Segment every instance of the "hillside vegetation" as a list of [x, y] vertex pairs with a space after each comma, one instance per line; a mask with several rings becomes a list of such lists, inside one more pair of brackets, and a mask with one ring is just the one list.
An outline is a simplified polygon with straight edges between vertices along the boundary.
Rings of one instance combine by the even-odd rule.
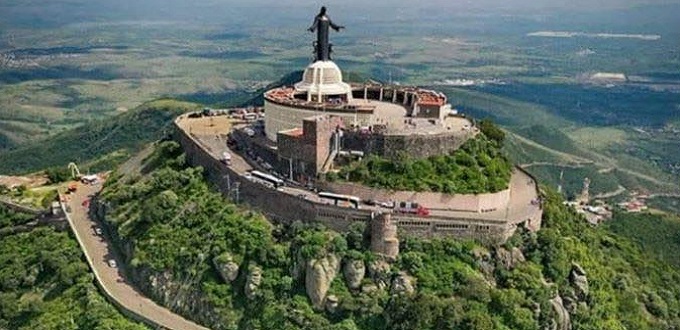
[[327, 177], [331, 180], [338, 178], [361, 183], [374, 187], [395, 190], [420, 191], [430, 191], [448, 193], [474, 194], [499, 191], [507, 188], [510, 180], [512, 169], [512, 164], [500, 151], [499, 146], [500, 142], [487, 138], [483, 133], [464, 143], [461, 148], [450, 154], [433, 156], [423, 159], [413, 159], [404, 153], [399, 159], [393, 160], [386, 159], [375, 155], [371, 155], [340, 169], [337, 175], [332, 174]]
[[680, 250], [680, 217], [676, 215], [666, 215], [642, 213], [638, 214], [632, 213], [616, 213], [611, 221], [606, 222], [603, 228], [621, 236], [626, 237], [638, 244], [640, 248], [650, 253], [655, 255], [660, 259], [680, 269], [680, 260], [675, 252]]
[[[0, 329], [35, 330], [72, 330], [81, 329], [104, 330], [143, 330], [148, 328], [128, 320], [123, 316], [99, 294], [93, 283], [93, 277], [84, 261], [77, 242], [64, 232], [58, 232], [51, 228], [45, 226], [26, 233], [4, 236], [0, 245]], [[0, 228], [27, 217], [0, 207]]]
[[[204, 181], [201, 168], [188, 167], [176, 142], [163, 142], [149, 160], [148, 175], [127, 179], [120, 177], [108, 182], [101, 197], [108, 206], [106, 220], [120, 240], [136, 282], [157, 301], [215, 329], [542, 329], [567, 322], [555, 312], [570, 313], [572, 329], [678, 329], [680, 325], [680, 273], [628, 239], [591, 226], [580, 216], [564, 206], [560, 197], [549, 191], [545, 197], [543, 229], [536, 234], [521, 230], [503, 246], [484, 246], [474, 242], [449, 239], [420, 239], [401, 233], [400, 257], [390, 265], [369, 252], [363, 223], [356, 223], [347, 233], [337, 233], [316, 225], [272, 226], [263, 216], [226, 201]], [[327, 279], [327, 294], [337, 298], [338, 306], [318, 305], [309, 285], [317, 280], [315, 274]], [[344, 270], [348, 264], [369, 270], [352, 287]], [[564, 302], [561, 309], [556, 308], [553, 300], [559, 295]], [[336, 261], [343, 270], [331, 271]]]
[[199, 105], [171, 100], [159, 100], [146, 103], [135, 109], [111, 118], [95, 121], [74, 129], [60, 133], [45, 140], [28, 143], [17, 149], [0, 153], [0, 173], [9, 174], [28, 173], [55, 166], [66, 166], [69, 162], [86, 163], [92, 162], [91, 167], [95, 170], [111, 168], [148, 143], [157, 140], [165, 135], [169, 126], [176, 116], [186, 111], [199, 109]]

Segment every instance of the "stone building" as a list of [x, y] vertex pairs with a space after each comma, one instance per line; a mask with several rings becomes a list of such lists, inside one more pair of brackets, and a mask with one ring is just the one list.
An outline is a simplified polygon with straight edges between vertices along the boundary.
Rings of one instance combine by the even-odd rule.
[[309, 176], [313, 176], [322, 171], [324, 166], [329, 166], [335, 154], [339, 149], [339, 140], [343, 125], [342, 119], [336, 116], [322, 115], [305, 118], [302, 123], [302, 128], [295, 128], [288, 130], [277, 132], [277, 144], [279, 157], [288, 160], [289, 164], [289, 171], [294, 177], [301, 174]]
[[371, 237], [370, 248], [373, 253], [380, 255], [390, 260], [395, 260], [399, 253], [399, 241], [397, 237], [397, 226], [392, 222], [390, 213], [380, 213], [373, 216], [370, 223], [371, 229]]

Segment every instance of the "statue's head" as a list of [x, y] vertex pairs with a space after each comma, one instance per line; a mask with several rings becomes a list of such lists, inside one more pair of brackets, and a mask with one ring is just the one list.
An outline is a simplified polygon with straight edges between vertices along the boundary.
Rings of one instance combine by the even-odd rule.
[[324, 6], [322, 6], [319, 14], [320, 15], [322, 16], [326, 14], [326, 7]]

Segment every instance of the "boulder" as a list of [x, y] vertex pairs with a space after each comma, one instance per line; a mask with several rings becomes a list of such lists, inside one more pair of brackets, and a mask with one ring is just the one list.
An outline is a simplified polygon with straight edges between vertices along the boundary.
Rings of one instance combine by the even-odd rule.
[[563, 304], [562, 299], [558, 294], [557, 296], [549, 300], [555, 313], [555, 318], [553, 324], [555, 325], [552, 329], [559, 330], [571, 330], [572, 328], [569, 314]]
[[481, 271], [486, 279], [490, 282], [495, 280], [494, 275], [495, 268], [492, 257], [488, 250], [482, 247], [475, 247], [472, 251], [473, 256], [475, 257], [475, 261], [478, 267]]
[[339, 304], [339, 300], [337, 296], [333, 295], [329, 295], [326, 299], [325, 308], [329, 313], [335, 313], [338, 309]]
[[344, 277], [346, 281], [348, 288], [353, 289], [358, 289], [361, 285], [361, 283], [365, 276], [366, 270], [365, 263], [361, 260], [347, 260], [344, 264], [343, 271]]
[[364, 293], [369, 294], [375, 292], [379, 290], [378, 286], [374, 284], [366, 284], [361, 287], [361, 291]]
[[306, 265], [305, 280], [305, 286], [307, 294], [311, 301], [314, 308], [320, 310], [324, 308], [327, 293], [331, 284], [339, 270], [340, 261], [336, 256], [331, 254], [323, 258], [309, 260]]
[[383, 289], [387, 287], [390, 282], [391, 272], [390, 264], [383, 260], [376, 260], [368, 263], [368, 273], [370, 277], [378, 287], [379, 289]]
[[249, 271], [247, 276], [244, 290], [247, 298], [253, 300], [257, 295], [257, 290], [261, 283], [262, 279], [262, 269], [252, 263], [249, 267]]
[[578, 263], [572, 263], [572, 269], [570, 273], [570, 281], [575, 291], [577, 297], [579, 301], [584, 301], [589, 293], [589, 288], [588, 279], [585, 271]]
[[238, 277], [239, 269], [239, 265], [235, 262], [230, 254], [226, 253], [220, 255], [213, 258], [213, 263], [218, 273], [223, 280], [228, 283], [232, 282]]
[[393, 294], [400, 294], [404, 293], [409, 294], [413, 293], [415, 290], [413, 285], [414, 279], [405, 272], [399, 272], [399, 274], [393, 278], [391, 289], [390, 292]]
[[509, 251], [503, 247], [499, 247], [496, 251], [496, 255], [499, 262], [504, 268], [509, 270], [512, 269], [519, 263], [525, 262], [525, 258], [522, 252], [518, 248], [514, 247]]

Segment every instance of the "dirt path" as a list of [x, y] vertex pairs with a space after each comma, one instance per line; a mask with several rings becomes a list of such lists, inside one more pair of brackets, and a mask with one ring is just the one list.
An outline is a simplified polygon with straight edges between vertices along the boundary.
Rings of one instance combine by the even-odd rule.
[[617, 189], [614, 191], [601, 193], [591, 197], [593, 198], [591, 199], [601, 199], [613, 197], [617, 196], [623, 193], [627, 190], [625, 187], [619, 185]]

